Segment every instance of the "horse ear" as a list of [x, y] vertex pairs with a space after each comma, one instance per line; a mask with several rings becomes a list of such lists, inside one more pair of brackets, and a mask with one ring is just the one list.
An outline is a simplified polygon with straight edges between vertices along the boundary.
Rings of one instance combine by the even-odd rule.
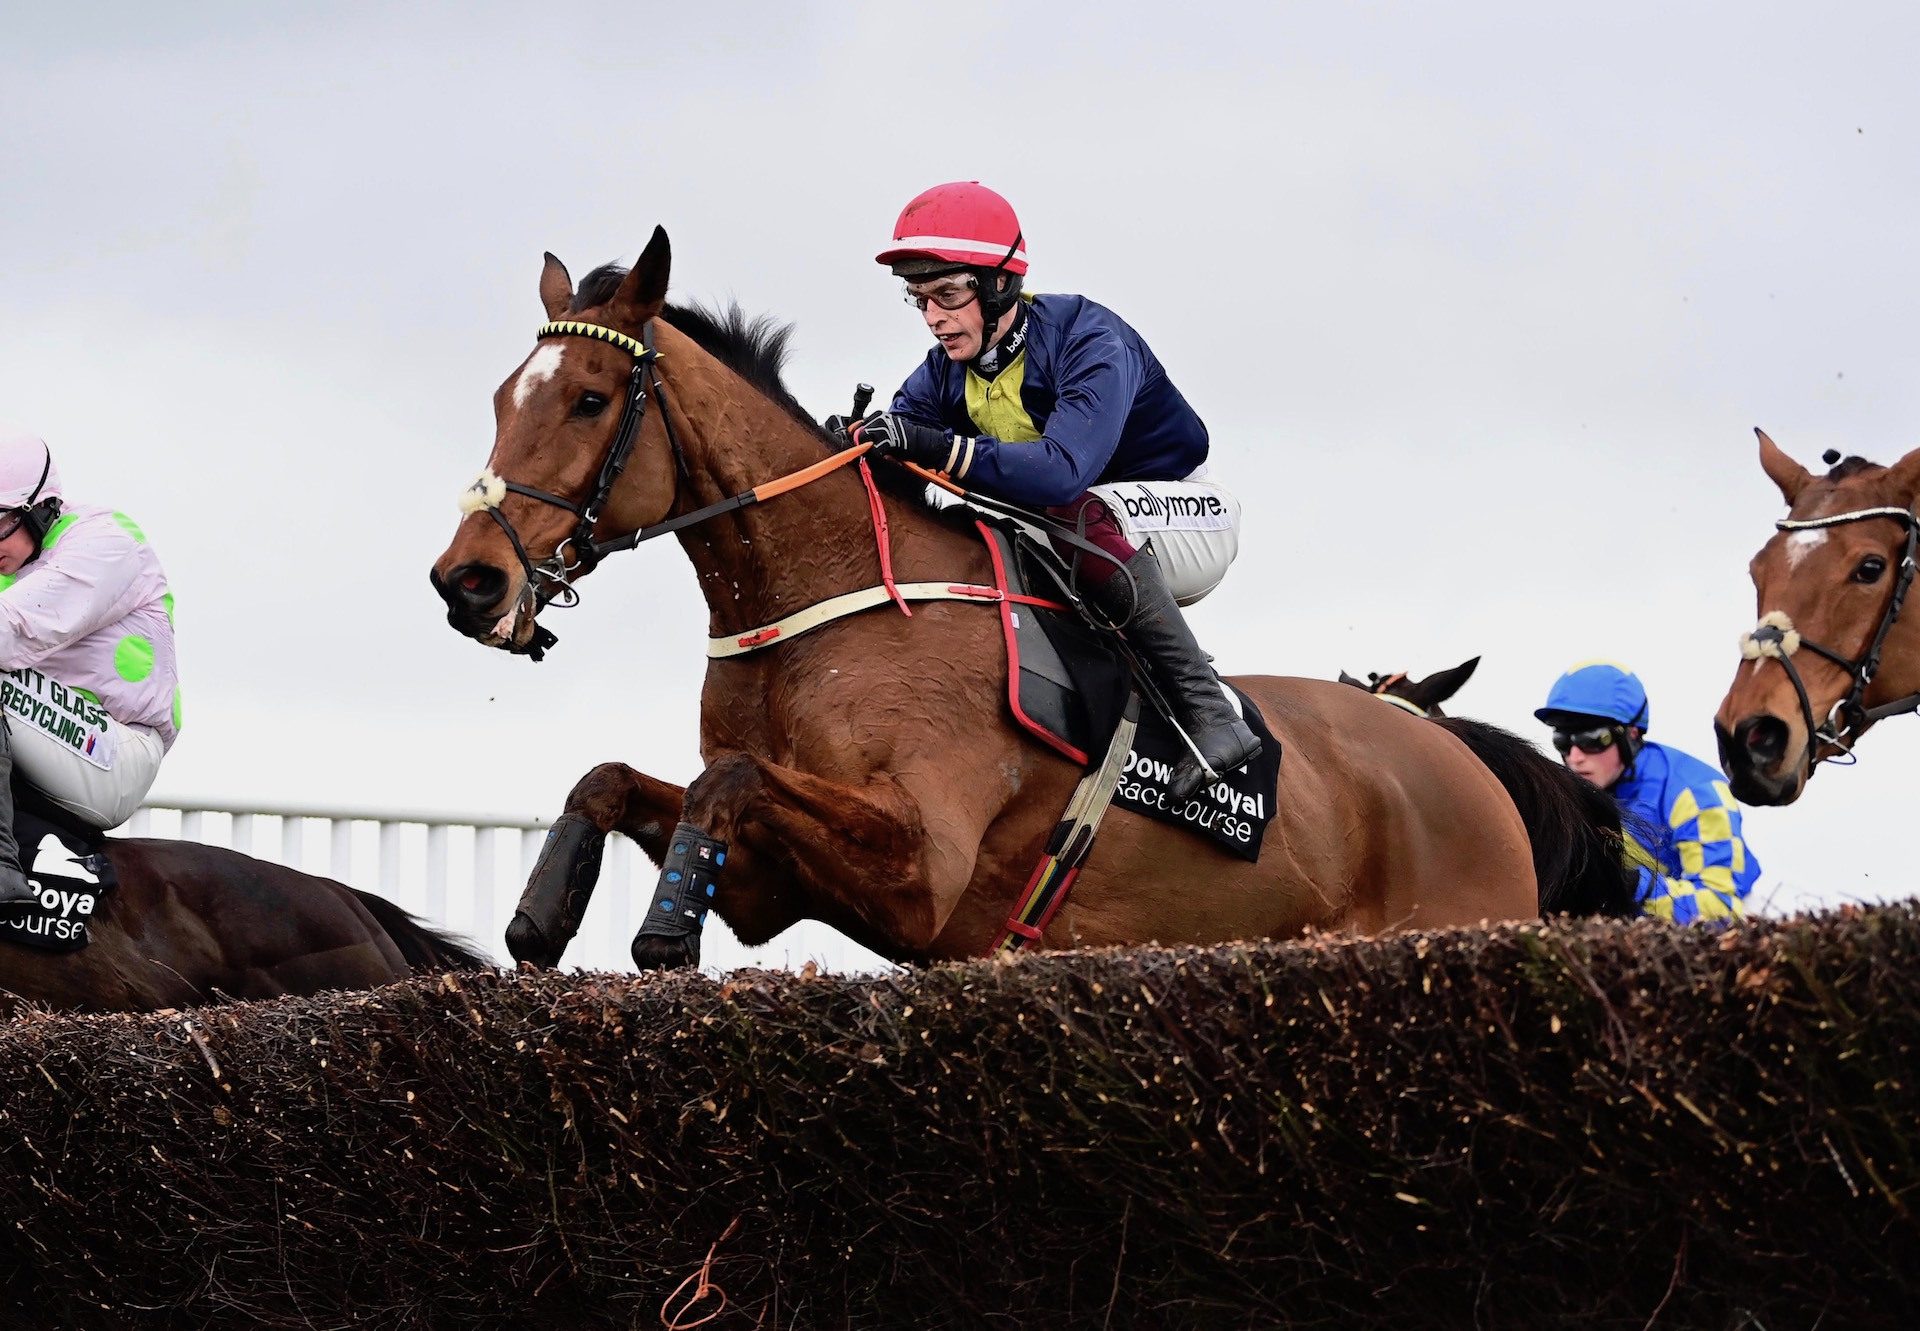
[[1362, 681], [1341, 670], [1338, 676], [1338, 683], [1366, 690], [1368, 686]]
[[1812, 480], [1810, 473], [1781, 450], [1762, 429], [1756, 427], [1755, 432], [1759, 440], [1761, 465], [1780, 490], [1789, 507], [1795, 503], [1799, 494]]
[[1426, 678], [1409, 689], [1410, 700], [1425, 708], [1433, 708], [1453, 697], [1472, 675], [1477, 667], [1480, 657], [1475, 657], [1451, 669], [1439, 672]]
[[616, 322], [636, 331], [659, 314], [665, 303], [670, 267], [670, 244], [664, 228], [657, 225], [649, 242], [613, 297], [610, 307]]
[[1899, 494], [1906, 496], [1910, 506], [1920, 501], [1920, 449], [1915, 449], [1887, 468]]
[[556, 256], [549, 252], [544, 255], [544, 264], [539, 287], [541, 299], [550, 321], [557, 321], [570, 311], [574, 293], [573, 284], [566, 268]]

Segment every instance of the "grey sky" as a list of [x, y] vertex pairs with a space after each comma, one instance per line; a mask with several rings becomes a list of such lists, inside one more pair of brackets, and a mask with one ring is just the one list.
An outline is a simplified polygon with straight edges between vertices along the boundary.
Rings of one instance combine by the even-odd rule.
[[[938, 180], [979, 177], [1015, 201], [1031, 244], [1034, 288], [1088, 292], [1139, 325], [1214, 431], [1216, 471], [1247, 503], [1247, 535], [1235, 576], [1194, 615], [1203, 640], [1234, 671], [1432, 670], [1484, 653], [1461, 709], [1537, 735], [1528, 713], [1567, 662], [1608, 655], [1637, 666], [1653, 692], [1654, 736], [1711, 755], [1710, 721], [1755, 610], [1744, 566], [1780, 506], [1754, 461], [1754, 423], [1808, 463], [1829, 445], [1887, 460], [1920, 442], [1915, 320], [1920, 96], [1909, 69], [1920, 17], [1912, 6], [1620, 5], [1568, 19], [1546, 5], [873, 5], [75, 5], [0, 18], [0, 414], [40, 430], [58, 451], [71, 493], [129, 510], [156, 540], [177, 589], [187, 724], [158, 789], [551, 812], [587, 765], [616, 756], [672, 779], [691, 778], [704, 616], [686, 561], [670, 546], [612, 560], [586, 584], [584, 606], [548, 619], [563, 641], [544, 665], [488, 653], [447, 630], [424, 576], [490, 443], [489, 393], [529, 349], [542, 249], [574, 269], [632, 255], [656, 221], [672, 232], [677, 298], [737, 298], [798, 322], [790, 384], [819, 413], [841, 409], [856, 379], [892, 388], [922, 354], [924, 334], [872, 257], [905, 199]], [[1903, 839], [1858, 834], [1897, 823], [1920, 751], [1920, 723], [1876, 732], [1858, 769], [1824, 772], [1799, 806], [1749, 819], [1768, 880], [1826, 900], [1912, 891]]]

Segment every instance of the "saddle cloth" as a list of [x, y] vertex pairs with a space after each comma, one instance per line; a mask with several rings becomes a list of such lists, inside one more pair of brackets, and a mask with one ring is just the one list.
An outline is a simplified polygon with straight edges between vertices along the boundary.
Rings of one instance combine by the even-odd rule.
[[[1108, 747], [1135, 685], [1128, 662], [1112, 636], [1091, 626], [1076, 613], [1030, 604], [1035, 599], [1066, 603], [1067, 570], [1054, 553], [1012, 522], [975, 521], [992, 559], [1009, 665], [1009, 705], [1016, 723], [1054, 750], [1086, 767]], [[1114, 795], [1114, 805], [1183, 828], [1250, 862], [1258, 859], [1265, 831], [1274, 813], [1281, 759], [1280, 746], [1252, 701], [1223, 680], [1222, 688], [1263, 745], [1259, 757], [1176, 806], [1165, 788], [1187, 746], [1169, 721], [1154, 707], [1141, 708], [1141, 722]]]
[[23, 869], [39, 894], [37, 900], [0, 907], [0, 940], [53, 952], [75, 952], [90, 942], [90, 923], [100, 908], [105, 894], [116, 882], [103, 834], [73, 818], [27, 785], [16, 780], [14, 830]]

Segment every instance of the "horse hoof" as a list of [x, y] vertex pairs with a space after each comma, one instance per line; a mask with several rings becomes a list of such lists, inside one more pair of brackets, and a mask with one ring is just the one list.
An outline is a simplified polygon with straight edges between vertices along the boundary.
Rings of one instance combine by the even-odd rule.
[[526, 913], [517, 911], [505, 930], [505, 940], [510, 955], [518, 962], [524, 962], [545, 969], [555, 967], [560, 959], [560, 949], [556, 949]]
[[641, 934], [634, 938], [630, 952], [637, 969], [643, 972], [698, 967], [700, 950], [698, 935], [668, 936]]

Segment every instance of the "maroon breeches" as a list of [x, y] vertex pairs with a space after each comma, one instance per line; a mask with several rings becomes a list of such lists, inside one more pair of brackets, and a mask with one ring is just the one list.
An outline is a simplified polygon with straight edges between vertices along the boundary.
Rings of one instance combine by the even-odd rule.
[[[1075, 526], [1083, 537], [1120, 563], [1128, 562], [1138, 551], [1126, 536], [1107, 502], [1090, 491], [1067, 504], [1046, 509], [1050, 516]], [[1078, 574], [1085, 584], [1096, 589], [1104, 587], [1116, 571], [1116, 564], [1093, 557], [1080, 558], [1074, 549], [1055, 539], [1052, 543], [1056, 552], [1071, 565], [1078, 559]]]

